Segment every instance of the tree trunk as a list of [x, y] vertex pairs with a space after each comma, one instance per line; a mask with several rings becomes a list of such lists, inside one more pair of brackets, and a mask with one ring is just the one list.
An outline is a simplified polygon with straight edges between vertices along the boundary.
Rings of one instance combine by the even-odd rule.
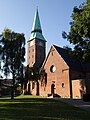
[[39, 82], [37, 80], [36, 91], [36, 95], [39, 95]]
[[12, 86], [11, 94], [11, 98], [13, 101], [14, 97], [14, 86]]
[[14, 97], [15, 87], [15, 76], [13, 71], [13, 84], [11, 92], [11, 98], [13, 101]]

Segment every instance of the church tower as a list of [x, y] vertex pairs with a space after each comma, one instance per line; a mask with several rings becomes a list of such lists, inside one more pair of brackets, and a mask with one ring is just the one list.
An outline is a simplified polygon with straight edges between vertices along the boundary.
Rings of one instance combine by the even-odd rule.
[[39, 68], [40, 68], [43, 63], [44, 60], [46, 55], [46, 41], [44, 37], [43, 37], [40, 21], [38, 11], [38, 10], [37, 8], [35, 15], [33, 23], [32, 29], [29, 40], [28, 41], [28, 63], [29, 67], [33, 67], [33, 65], [34, 65]]

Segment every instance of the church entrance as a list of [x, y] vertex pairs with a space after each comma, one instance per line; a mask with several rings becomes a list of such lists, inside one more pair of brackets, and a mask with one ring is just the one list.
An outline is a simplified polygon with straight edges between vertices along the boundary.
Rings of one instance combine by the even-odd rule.
[[51, 93], [52, 95], [55, 94], [55, 84], [52, 84], [51, 87]]

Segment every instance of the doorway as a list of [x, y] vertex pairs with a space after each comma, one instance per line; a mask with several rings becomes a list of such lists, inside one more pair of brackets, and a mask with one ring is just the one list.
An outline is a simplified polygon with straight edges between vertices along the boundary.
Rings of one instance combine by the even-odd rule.
[[51, 93], [52, 95], [55, 94], [55, 84], [52, 84], [51, 87]]

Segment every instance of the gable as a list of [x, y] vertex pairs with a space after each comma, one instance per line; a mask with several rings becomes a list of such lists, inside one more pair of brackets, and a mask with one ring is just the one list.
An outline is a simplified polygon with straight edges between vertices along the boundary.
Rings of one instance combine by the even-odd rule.
[[47, 56], [43, 64], [44, 65], [41, 67], [45, 69], [47, 65], [47, 67], [50, 71], [50, 67], [54, 65], [55, 66], [57, 66], [55, 67], [62, 70], [65, 69], [69, 69], [69, 67], [62, 57], [57, 51], [54, 47], [55, 46], [51, 46], [51, 47]]
[[[71, 70], [76, 70], [76, 71], [83, 71], [83, 68], [81, 64], [80, 61], [78, 61], [73, 58], [72, 58], [72, 56], [69, 55], [68, 52], [64, 49], [55, 45], [52, 45], [50, 49], [49, 52], [43, 64], [43, 66], [42, 67], [44, 67], [46, 63], [48, 62], [49, 59], [50, 59], [51, 54], [54, 55], [54, 57], [52, 59], [54, 59], [55, 62], [55, 58], [57, 63], [60, 62], [60, 64], [59, 65], [62, 63], [62, 66], [64, 70], [64, 67], [66, 65], [67, 67], [70, 68]], [[53, 60], [51, 60], [51, 62], [53, 64]], [[63, 62], [60, 62], [60, 61], [63, 61]], [[57, 56], [55, 56], [56, 54]], [[55, 55], [54, 55], [55, 52]], [[57, 58], [57, 59], [56, 59]], [[59, 67], [59, 66], [58, 67]]]

